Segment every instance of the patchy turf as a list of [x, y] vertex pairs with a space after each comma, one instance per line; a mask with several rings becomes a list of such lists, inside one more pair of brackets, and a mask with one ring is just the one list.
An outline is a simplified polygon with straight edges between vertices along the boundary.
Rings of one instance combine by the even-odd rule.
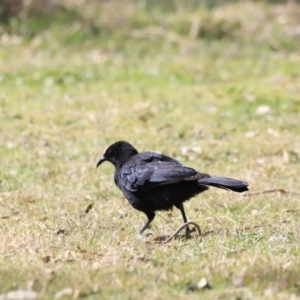
[[[294, 4], [272, 6], [242, 2], [221, 7], [181, 7], [168, 11], [139, 6], [140, 14], [130, 6], [124, 13], [121, 29], [117, 17], [94, 19], [94, 15], [63, 28], [59, 22], [32, 37], [15, 25], [11, 34], [3, 33], [0, 54], [1, 71], [0, 78], [0, 151], [1, 157], [0, 190], [0, 299], [5, 299], [9, 292], [18, 290], [32, 299], [77, 299], [138, 299], [148, 297], [154, 299], [198, 299], [202, 297], [214, 299], [295, 299], [300, 296], [299, 195], [278, 192], [247, 197], [213, 189], [185, 204], [188, 218], [200, 224], [203, 231], [213, 231], [203, 238], [176, 240], [159, 247], [155, 241], [158, 237], [170, 235], [182, 223], [180, 211], [160, 212], [144, 238], [136, 234], [145, 221], [145, 216], [131, 208], [114, 184], [112, 165], [104, 164], [96, 171], [96, 161], [110, 143], [120, 139], [128, 140], [140, 150], [151, 150], [163, 152], [201, 171], [246, 180], [251, 184], [251, 192], [280, 188], [299, 192], [300, 151], [299, 134], [300, 100], [300, 55], [296, 50], [300, 40], [294, 33], [294, 15], [300, 8]], [[102, 4], [100, 12], [113, 15], [114, 7]], [[197, 23], [197, 15], [208, 22], [206, 26]], [[98, 26], [106, 31], [90, 34]], [[235, 26], [229, 23], [230, 15], [235, 17]], [[254, 21], [246, 23], [247, 17]]]

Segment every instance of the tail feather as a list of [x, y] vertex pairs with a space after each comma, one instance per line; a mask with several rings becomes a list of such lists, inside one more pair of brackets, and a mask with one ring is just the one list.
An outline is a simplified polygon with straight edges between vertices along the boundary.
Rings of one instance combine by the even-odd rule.
[[208, 178], [204, 178], [197, 181], [200, 185], [204, 185], [211, 186], [223, 189], [230, 190], [236, 192], [240, 192], [240, 193], [248, 190], [248, 183], [246, 182], [234, 179], [221, 177], [212, 177]]

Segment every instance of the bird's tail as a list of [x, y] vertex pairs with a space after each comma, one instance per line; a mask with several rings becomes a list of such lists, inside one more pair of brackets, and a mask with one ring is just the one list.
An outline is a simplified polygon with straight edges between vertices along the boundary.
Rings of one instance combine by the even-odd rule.
[[216, 177], [212, 176], [214, 177], [205, 178], [198, 180], [198, 184], [203, 185], [211, 186], [223, 189], [230, 190], [236, 192], [240, 192], [240, 193], [248, 190], [248, 183], [246, 182], [234, 179], [221, 177]]

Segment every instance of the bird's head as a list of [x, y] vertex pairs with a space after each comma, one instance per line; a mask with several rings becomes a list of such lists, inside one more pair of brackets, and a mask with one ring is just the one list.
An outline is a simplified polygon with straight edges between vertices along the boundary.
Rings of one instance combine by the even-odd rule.
[[103, 163], [104, 161], [108, 161], [112, 163], [116, 168], [121, 168], [123, 164], [127, 162], [133, 155], [138, 154], [138, 152], [132, 145], [125, 141], [119, 141], [109, 146], [103, 155], [98, 162], [96, 167], [97, 167]]

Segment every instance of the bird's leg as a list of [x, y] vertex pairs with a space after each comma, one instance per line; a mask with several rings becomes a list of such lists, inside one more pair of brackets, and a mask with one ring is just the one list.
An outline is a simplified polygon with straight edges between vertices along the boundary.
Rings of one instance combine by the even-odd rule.
[[[175, 204], [175, 205], [181, 212], [184, 222], [185, 223], [187, 223], [187, 217], [186, 217], [184, 208], [183, 203], [177, 203], [179, 204]], [[187, 226], [186, 231], [186, 235], [189, 236], [193, 231], [194, 233], [195, 229], [194, 227], [192, 230], [188, 227], [190, 226]]]
[[140, 231], [139, 234], [141, 234], [148, 228], [149, 228], [150, 223], [152, 222], [155, 216], [155, 213], [151, 211], [149, 212], [144, 212], [146, 215], [148, 219], [148, 220]]

